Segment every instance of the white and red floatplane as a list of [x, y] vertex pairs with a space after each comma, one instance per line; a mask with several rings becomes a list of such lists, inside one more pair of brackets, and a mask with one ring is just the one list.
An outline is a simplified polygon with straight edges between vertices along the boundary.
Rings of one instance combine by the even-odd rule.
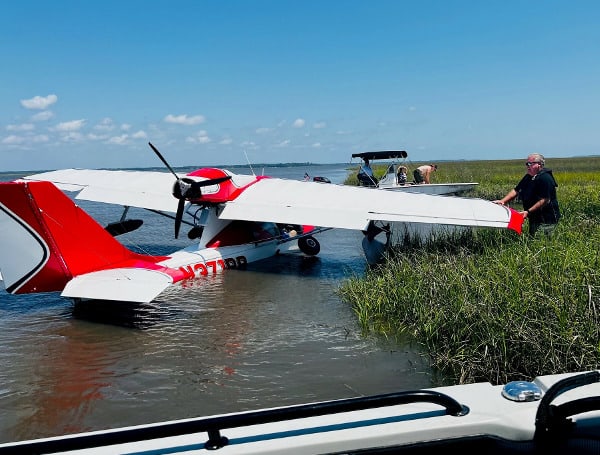
[[[321, 248], [314, 235], [326, 229], [337, 228], [361, 230], [366, 234], [362, 244], [366, 251], [374, 249], [383, 242], [375, 237], [383, 231], [375, 223], [416, 223], [455, 226], [506, 228], [521, 232], [523, 218], [518, 212], [482, 199], [450, 197], [400, 192], [377, 192], [360, 187], [236, 174], [224, 169], [203, 168], [179, 177], [157, 149], [149, 144], [170, 172], [65, 169], [36, 174], [14, 181], [0, 184], [0, 269], [6, 290], [13, 294], [57, 291], [66, 297], [78, 300], [108, 300], [132, 302], [150, 302], [169, 286], [182, 281], [243, 267], [248, 263], [299, 249], [303, 254], [316, 255]], [[175, 238], [183, 224], [190, 226], [188, 234], [191, 245], [167, 255], [158, 256], [136, 253], [126, 247], [114, 237], [140, 227], [143, 221], [125, 218], [129, 207], [143, 208], [175, 220]], [[125, 208], [122, 219], [103, 228], [62, 191], [77, 192], [76, 199], [121, 205]]]

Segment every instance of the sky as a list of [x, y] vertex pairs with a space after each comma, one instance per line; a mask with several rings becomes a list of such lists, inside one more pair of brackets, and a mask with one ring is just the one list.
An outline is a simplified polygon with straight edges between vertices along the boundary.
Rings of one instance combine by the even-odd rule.
[[600, 155], [600, 1], [594, 0], [342, 0], [101, 0], [21, 0], [0, 2], [0, 171], [82, 168], [157, 167], [162, 165], [147, 143], [152, 142], [172, 166], [211, 166], [253, 163], [351, 163], [351, 153], [380, 150], [407, 150], [410, 161], [517, 159], [537, 151], [547, 158]]

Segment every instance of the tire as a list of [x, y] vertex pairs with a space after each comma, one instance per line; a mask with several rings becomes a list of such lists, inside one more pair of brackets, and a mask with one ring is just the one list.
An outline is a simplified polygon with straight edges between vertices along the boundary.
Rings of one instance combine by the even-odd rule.
[[308, 236], [298, 239], [298, 245], [299, 249], [306, 255], [311, 256], [317, 255], [320, 251], [320, 245], [318, 241], [312, 236]]

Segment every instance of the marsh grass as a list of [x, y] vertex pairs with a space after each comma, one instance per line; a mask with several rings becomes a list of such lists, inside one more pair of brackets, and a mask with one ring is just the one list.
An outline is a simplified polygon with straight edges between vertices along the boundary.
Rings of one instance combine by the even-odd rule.
[[[364, 330], [409, 336], [429, 353], [432, 367], [440, 373], [441, 383], [488, 381], [496, 384], [519, 379], [530, 379], [538, 375], [599, 368], [600, 361], [600, 158], [547, 159], [547, 167], [552, 168], [559, 184], [558, 195], [563, 217], [552, 236], [518, 236], [512, 232], [490, 229], [479, 229], [443, 234], [431, 239], [406, 238], [402, 244], [390, 250], [385, 263], [361, 277], [353, 277], [342, 284], [338, 293], [353, 307]], [[470, 196], [498, 200], [525, 174], [523, 160], [442, 163], [437, 181], [476, 181], [480, 183]]]

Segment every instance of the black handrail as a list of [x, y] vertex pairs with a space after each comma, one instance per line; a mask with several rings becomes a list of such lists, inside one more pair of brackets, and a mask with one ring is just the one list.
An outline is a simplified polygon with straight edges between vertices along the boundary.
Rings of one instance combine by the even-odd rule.
[[592, 371], [565, 378], [559, 381], [547, 390], [538, 407], [535, 420], [535, 430], [534, 439], [539, 440], [546, 439], [550, 436], [559, 433], [559, 429], [569, 424], [567, 417], [580, 413], [586, 412], [598, 408], [600, 401], [597, 397], [588, 398], [557, 406], [551, 404], [556, 397], [572, 389], [595, 383], [600, 382], [600, 372], [596, 371]]
[[226, 445], [229, 441], [219, 433], [223, 429], [240, 427], [340, 413], [390, 406], [421, 402], [439, 405], [445, 408], [446, 415], [461, 416], [468, 414], [469, 409], [447, 395], [434, 391], [420, 390], [328, 401], [227, 415], [215, 417], [208, 417], [175, 422], [152, 424], [142, 427], [117, 430], [108, 430], [102, 433], [65, 436], [59, 439], [45, 439], [23, 442], [0, 448], [0, 455], [19, 454], [53, 453], [74, 450], [177, 436], [194, 433], [207, 432], [210, 438], [205, 444], [206, 449], [217, 449]]

